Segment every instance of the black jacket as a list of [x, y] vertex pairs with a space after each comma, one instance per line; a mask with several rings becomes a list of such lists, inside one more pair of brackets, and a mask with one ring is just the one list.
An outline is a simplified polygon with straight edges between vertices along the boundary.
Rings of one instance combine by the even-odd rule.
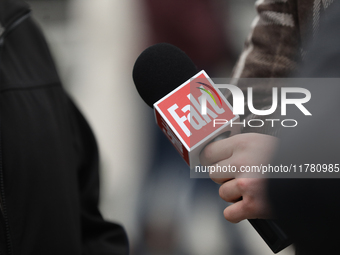
[[[311, 100], [308, 104], [308, 109], [313, 115], [307, 117], [302, 115], [297, 108], [297, 113], [292, 113], [288, 118], [296, 119], [299, 125], [295, 128], [282, 130], [280, 147], [273, 165], [290, 165], [303, 166], [303, 172], [308, 168], [305, 164], [313, 164], [316, 169], [320, 169], [320, 166], [328, 168], [329, 178], [317, 179], [301, 179], [297, 178], [285, 179], [270, 179], [268, 185], [268, 192], [273, 211], [282, 223], [286, 231], [296, 244], [298, 254], [309, 255], [339, 254], [340, 250], [339, 242], [340, 238], [340, 174], [335, 179], [336, 165], [340, 163], [340, 117], [339, 113], [340, 107], [340, 79], [340, 1], [335, 1], [327, 16], [321, 16], [320, 28], [307, 52], [304, 63], [297, 77], [324, 78], [328, 79], [305, 80], [304, 86], [311, 92]], [[306, 177], [319, 176], [319, 170], [309, 172]]]
[[98, 157], [95, 139], [86, 121], [63, 90], [52, 58], [42, 33], [29, 16], [29, 8], [24, 2], [13, 0], [0, 0], [0, 24], [6, 29], [0, 29], [0, 87], [1, 91], [0, 104], [1, 137], [0, 186], [1, 203], [0, 224], [0, 254], [24, 255], [29, 254], [63, 255], [94, 254], [103, 255], [128, 253], [128, 246], [126, 234], [121, 226], [104, 221], [97, 207], [99, 194]]

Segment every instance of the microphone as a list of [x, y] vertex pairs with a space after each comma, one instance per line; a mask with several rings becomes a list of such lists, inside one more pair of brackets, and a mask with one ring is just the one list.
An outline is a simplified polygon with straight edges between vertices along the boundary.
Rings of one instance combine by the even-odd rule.
[[198, 73], [198, 71], [195, 65], [189, 57], [180, 49], [170, 44], [164, 43], [159, 43], [144, 50], [137, 59], [133, 68], [133, 78], [137, 91], [146, 104], [153, 108], [153, 104], [174, 90], [180, 85]]
[[[133, 78], [137, 91], [146, 104], [154, 109], [157, 123], [191, 169], [199, 165], [199, 154], [206, 145], [214, 140], [229, 136], [238, 132], [238, 128], [230, 126], [230, 120], [236, 121], [239, 117], [233, 114], [231, 106], [219, 90], [214, 88], [214, 84], [209, 77], [204, 71], [199, 72], [189, 57], [180, 49], [172, 45], [165, 43], [161, 43], [152, 46], [143, 51], [136, 61], [133, 70]], [[248, 220], [275, 254], [290, 245], [291, 241], [274, 220], [254, 219]], [[222, 120], [226, 120], [224, 125], [215, 126], [216, 120]], [[203, 104], [206, 108], [206, 112], [203, 112]], [[209, 101], [209, 108], [207, 104]]]
[[[161, 43], [150, 47], [141, 54], [136, 61], [133, 71], [133, 77], [137, 90], [142, 98], [149, 106], [154, 108], [157, 124], [163, 131], [192, 170], [200, 164], [199, 155], [203, 148], [214, 139], [232, 135], [239, 131], [240, 126], [232, 126], [229, 121], [238, 119], [239, 117], [233, 114], [231, 106], [219, 90], [216, 90], [212, 81], [204, 71], [198, 72], [194, 64], [186, 54], [175, 46], [165, 43]], [[206, 106], [204, 114], [202, 111], [202, 106]]]

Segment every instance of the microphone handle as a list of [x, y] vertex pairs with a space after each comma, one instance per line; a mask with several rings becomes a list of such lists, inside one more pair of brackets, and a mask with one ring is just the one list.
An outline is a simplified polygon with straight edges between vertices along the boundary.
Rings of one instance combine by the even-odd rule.
[[253, 226], [258, 233], [263, 239], [274, 253], [278, 253], [279, 252], [291, 244], [293, 243], [290, 239], [280, 227], [276, 221], [275, 220], [267, 219], [249, 219], [250, 224]]

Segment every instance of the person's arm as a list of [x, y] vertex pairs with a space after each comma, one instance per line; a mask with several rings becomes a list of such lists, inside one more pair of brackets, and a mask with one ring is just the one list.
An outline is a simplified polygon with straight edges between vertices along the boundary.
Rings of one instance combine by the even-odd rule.
[[[297, 0], [280, 1], [266, 0], [260, 0], [256, 2], [257, 15], [252, 24], [250, 33], [245, 43], [244, 49], [232, 73], [233, 82], [242, 90], [244, 95], [247, 95], [247, 88], [251, 85], [243, 78], [275, 78], [288, 77], [292, 72], [296, 70], [297, 64], [301, 59], [300, 32], [297, 10]], [[272, 104], [272, 90], [273, 84], [269, 79], [265, 79], [256, 83], [252, 82], [251, 86], [253, 89], [253, 102], [255, 109], [261, 110], [262, 109], [270, 108]], [[278, 127], [271, 127], [271, 122], [265, 122], [265, 126], [258, 128], [254, 128], [246, 127], [242, 129], [242, 133], [246, 133], [253, 132], [277, 136], [278, 132]], [[251, 114], [246, 105], [245, 115], [240, 117], [247, 120], [254, 119], [267, 119], [271, 118], [276, 119], [280, 117], [275, 114], [268, 116], [258, 116]], [[232, 97], [229, 95], [228, 100], [232, 101]]]
[[125, 255], [129, 253], [128, 240], [125, 231], [120, 225], [113, 223], [104, 220], [98, 208], [99, 194], [98, 152], [96, 142], [92, 132], [87, 122], [77, 108], [70, 102], [74, 114], [75, 122], [75, 130], [77, 137], [75, 145], [77, 150], [79, 150], [80, 159], [79, 160], [78, 179], [81, 213], [82, 250], [84, 255], [106, 255], [110, 254], [115, 255]]
[[250, 33], [245, 43], [244, 49], [233, 71], [233, 78], [260, 78], [285, 77], [295, 70], [300, 53], [300, 34], [297, 13], [297, 0], [280, 1], [266, 0], [256, 1], [257, 15], [252, 24]]
[[[258, 14], [252, 24], [252, 29], [247, 40], [243, 51], [233, 72], [234, 83], [247, 95], [247, 87], [251, 86], [253, 90], [253, 106], [258, 110], [270, 108], [272, 104], [272, 83], [265, 79], [262, 81], [250, 84], [241, 78], [268, 78], [287, 77], [296, 67], [300, 57], [300, 33], [297, 15], [297, 0], [282, 1], [260, 0], [256, 4]], [[241, 130], [242, 134], [208, 145], [201, 154], [201, 164], [206, 165], [218, 164], [223, 165], [234, 165], [238, 167], [242, 165], [254, 166], [263, 163], [268, 163], [276, 148], [278, 141], [274, 136], [278, 136], [278, 127], [272, 127], [272, 123], [263, 120], [267, 119], [280, 119], [280, 109], [270, 116], [258, 116], [251, 114], [246, 105], [245, 115], [241, 116], [241, 120], [260, 119], [266, 123], [261, 127], [257, 128], [246, 126]], [[224, 211], [225, 218], [230, 221], [237, 222], [244, 219], [261, 218], [266, 218], [270, 217], [270, 211], [265, 201], [264, 184], [264, 179], [220, 179], [212, 175], [213, 180], [221, 184], [220, 193], [221, 198], [229, 202], [236, 202]], [[227, 95], [229, 101], [233, 101], [231, 95]], [[237, 201], [242, 197], [242, 201]]]

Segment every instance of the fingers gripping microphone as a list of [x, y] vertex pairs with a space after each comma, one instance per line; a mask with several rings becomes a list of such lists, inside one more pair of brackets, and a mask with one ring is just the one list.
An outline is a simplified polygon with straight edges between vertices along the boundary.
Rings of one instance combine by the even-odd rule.
[[[198, 72], [194, 64], [191, 60], [183, 51], [172, 45], [163, 43], [148, 47], [137, 59], [133, 70], [133, 79], [138, 92], [141, 97], [150, 107], [154, 108], [157, 123], [173, 144], [186, 162], [192, 168], [199, 164], [199, 153], [208, 143], [226, 133], [234, 133], [238, 131], [230, 127], [229, 121], [239, 119], [232, 112], [231, 106], [220, 92], [214, 89], [214, 84], [204, 71]], [[275, 222], [271, 220], [254, 219], [249, 221], [256, 230], [272, 250], [275, 254], [291, 244], [290, 240]], [[222, 125], [216, 127], [216, 119], [222, 119], [227, 121]], [[202, 113], [202, 104], [207, 107], [206, 115]], [[209, 107], [206, 105], [209, 101]]]

